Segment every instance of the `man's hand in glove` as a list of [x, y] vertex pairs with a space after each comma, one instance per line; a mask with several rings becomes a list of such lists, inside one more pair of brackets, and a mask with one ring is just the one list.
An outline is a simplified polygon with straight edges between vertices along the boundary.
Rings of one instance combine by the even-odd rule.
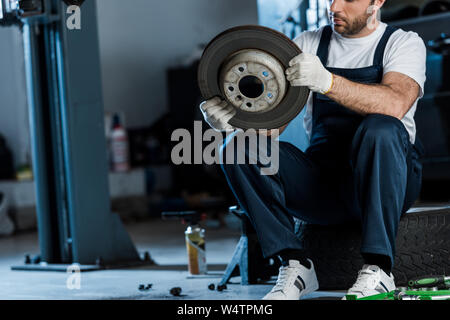
[[333, 75], [327, 70], [325, 68], [318, 57], [314, 55], [306, 53], [302, 53], [292, 59], [289, 63], [290, 67], [286, 71], [287, 80], [290, 82], [291, 86], [303, 86], [308, 87], [311, 91], [323, 94], [329, 93], [333, 86]]
[[[222, 132], [228, 132], [238, 130], [243, 130], [232, 126], [228, 122], [236, 113], [235, 108], [225, 101], [218, 97], [216, 97], [209, 100], [205, 101], [200, 104], [200, 109], [203, 114], [205, 120], [214, 130]], [[282, 127], [276, 130], [257, 130], [258, 133], [268, 136], [278, 136], [284, 131], [287, 126], [287, 124]]]
[[218, 97], [211, 98], [213, 99], [205, 101], [200, 104], [200, 109], [203, 115], [206, 122], [215, 130], [220, 132], [227, 131], [234, 131], [236, 128], [227, 123], [236, 113], [235, 108], [223, 100]]

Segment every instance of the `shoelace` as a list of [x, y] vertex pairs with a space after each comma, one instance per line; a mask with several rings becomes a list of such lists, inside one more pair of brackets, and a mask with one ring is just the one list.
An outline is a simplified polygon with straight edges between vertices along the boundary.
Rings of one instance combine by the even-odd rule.
[[289, 275], [288, 271], [289, 267], [287, 266], [281, 266], [280, 269], [279, 273], [278, 278], [275, 285], [272, 290], [272, 292], [278, 291], [282, 291], [285, 288], [287, 280], [288, 280], [290, 275]]
[[358, 291], [360, 292], [367, 288], [367, 285], [369, 281], [373, 281], [373, 279], [376, 275], [376, 272], [373, 271], [369, 269], [359, 270], [357, 279], [355, 283], [351, 289], [351, 291]]

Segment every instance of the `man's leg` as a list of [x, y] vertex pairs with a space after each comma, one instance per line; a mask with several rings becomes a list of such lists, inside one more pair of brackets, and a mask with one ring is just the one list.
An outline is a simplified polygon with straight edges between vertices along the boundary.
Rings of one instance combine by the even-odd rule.
[[[245, 145], [245, 164], [236, 164], [237, 156], [232, 157], [234, 163], [225, 163], [222, 167], [229, 184], [241, 207], [249, 217], [255, 229], [265, 257], [278, 255], [282, 262], [276, 284], [263, 298], [271, 300], [297, 300], [307, 294], [316, 291], [319, 286], [313, 263], [304, 256], [301, 244], [294, 232], [294, 216], [306, 221], [318, 223], [330, 223], [345, 220], [346, 214], [338, 200], [338, 183], [332, 179], [333, 175], [325, 173], [301, 151], [291, 144], [279, 141], [278, 155], [279, 163], [279, 171], [273, 175], [261, 175], [261, 163], [251, 164], [250, 160], [255, 157], [255, 153], [259, 153], [254, 146]], [[235, 141], [234, 136], [230, 136], [224, 146], [221, 153], [223, 158]], [[267, 151], [272, 150], [272, 144], [278, 144], [268, 139]]]
[[[294, 232], [294, 221], [293, 216], [308, 222], [322, 224], [340, 223], [352, 219], [348, 215], [348, 211], [344, 206], [339, 197], [339, 181], [334, 175], [322, 170], [301, 151], [291, 144], [284, 142], [279, 142], [279, 171], [275, 175], [261, 176], [261, 164], [249, 164], [249, 158], [252, 151], [247, 143], [245, 149], [246, 164], [237, 164], [235, 156], [234, 163], [224, 163], [222, 167], [228, 182], [239, 204], [249, 217], [256, 231], [265, 257], [269, 257], [283, 253], [289, 254], [293, 251], [302, 251], [301, 243]], [[221, 152], [224, 160], [228, 144], [234, 143], [235, 134], [228, 137]], [[270, 139], [268, 139], [267, 149], [271, 146]]]
[[396, 236], [400, 218], [403, 212], [408, 177], [407, 158], [411, 146], [408, 134], [401, 121], [391, 116], [376, 114], [367, 116], [361, 124], [355, 135], [352, 146], [352, 165], [354, 172], [354, 176], [356, 195], [355, 201], [359, 204], [362, 223], [362, 244], [361, 251], [367, 264], [374, 264], [380, 266], [388, 275], [394, 262]]

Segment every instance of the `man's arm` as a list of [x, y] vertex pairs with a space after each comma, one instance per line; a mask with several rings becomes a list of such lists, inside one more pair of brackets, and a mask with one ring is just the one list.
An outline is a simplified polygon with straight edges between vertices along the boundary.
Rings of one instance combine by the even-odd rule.
[[334, 80], [330, 91], [325, 95], [342, 105], [356, 112], [364, 115], [376, 113], [388, 115], [395, 117], [401, 120], [409, 110], [419, 96], [420, 92], [420, 87], [415, 80], [403, 74], [396, 72], [390, 72], [385, 74], [381, 84], [364, 84], [353, 82], [340, 76], [333, 75]]
[[420, 95], [420, 85], [410, 77], [402, 73], [392, 71], [385, 74], [381, 84], [364, 84], [353, 82], [342, 77], [334, 75], [325, 68], [318, 57], [311, 54], [303, 53], [293, 58], [290, 62], [290, 67], [286, 71], [287, 79], [292, 86], [308, 86], [312, 91], [323, 94], [342, 105], [361, 114], [379, 113], [393, 116], [402, 119]]

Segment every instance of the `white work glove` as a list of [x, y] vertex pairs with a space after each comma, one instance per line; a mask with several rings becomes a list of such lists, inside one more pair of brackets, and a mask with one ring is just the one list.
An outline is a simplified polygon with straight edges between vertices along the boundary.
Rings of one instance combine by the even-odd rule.
[[205, 101], [200, 104], [200, 109], [203, 115], [206, 122], [215, 130], [220, 132], [227, 131], [234, 131], [236, 128], [227, 123], [236, 113], [235, 108], [225, 101], [217, 97], [212, 98], [212, 99]]
[[331, 90], [333, 83], [333, 74], [326, 70], [319, 58], [313, 54], [303, 53], [292, 59], [289, 63], [290, 67], [286, 71], [287, 80], [290, 82], [291, 86], [307, 86], [311, 91], [323, 94], [327, 93]]

